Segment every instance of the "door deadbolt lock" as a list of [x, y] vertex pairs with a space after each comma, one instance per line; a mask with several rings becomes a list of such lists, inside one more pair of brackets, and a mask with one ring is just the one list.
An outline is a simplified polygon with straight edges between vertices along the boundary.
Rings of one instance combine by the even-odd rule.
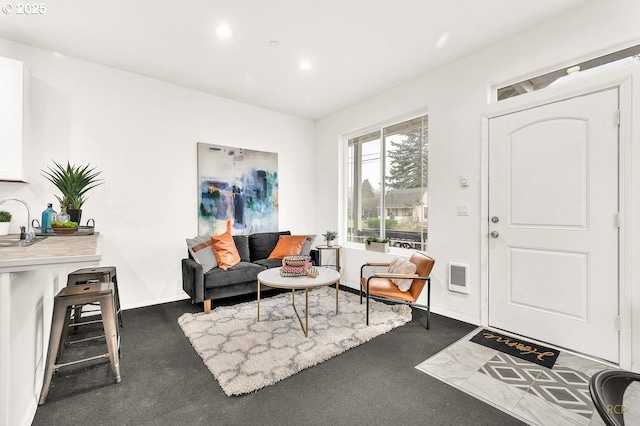
[[494, 238], [498, 238], [499, 234], [499, 232], [497, 231], [492, 231], [490, 234], [491, 237]]
[[492, 223], [497, 223], [499, 222], [499, 218], [497, 216], [493, 216], [491, 219]]

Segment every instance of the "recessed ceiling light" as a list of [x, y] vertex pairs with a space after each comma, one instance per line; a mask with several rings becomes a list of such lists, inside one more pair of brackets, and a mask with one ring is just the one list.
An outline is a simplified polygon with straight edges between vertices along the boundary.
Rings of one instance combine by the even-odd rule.
[[299, 63], [299, 68], [302, 70], [310, 70], [312, 67], [311, 63], [308, 61], [303, 61]]
[[576, 66], [574, 66], [567, 69], [567, 74], [572, 74], [580, 71], [580, 66], [578, 65]]
[[273, 40], [269, 42], [269, 46], [274, 47], [279, 47], [279, 42], [275, 40]]
[[218, 25], [216, 28], [216, 32], [219, 37], [224, 38], [229, 38], [232, 36], [232, 32], [231, 28], [227, 25], [221, 24], [223, 25]]

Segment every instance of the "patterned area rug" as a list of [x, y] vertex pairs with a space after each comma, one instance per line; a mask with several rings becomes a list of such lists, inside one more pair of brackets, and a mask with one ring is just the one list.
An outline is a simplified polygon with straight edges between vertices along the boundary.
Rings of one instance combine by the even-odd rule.
[[[411, 308], [404, 305], [390, 305], [370, 300], [370, 326], [365, 325], [366, 303], [360, 304], [358, 295], [344, 291], [339, 292], [339, 314], [335, 313], [335, 287], [320, 287], [309, 292], [309, 338], [305, 337], [291, 304], [291, 292], [260, 300], [261, 322], [257, 322], [257, 301], [251, 301], [232, 306], [215, 308], [208, 316], [202, 313], [181, 315], [178, 322], [196, 350], [219, 383], [224, 392], [229, 396], [249, 393], [270, 385], [359, 345], [406, 323], [411, 320]], [[296, 292], [296, 307], [304, 322], [305, 299], [303, 292]]]

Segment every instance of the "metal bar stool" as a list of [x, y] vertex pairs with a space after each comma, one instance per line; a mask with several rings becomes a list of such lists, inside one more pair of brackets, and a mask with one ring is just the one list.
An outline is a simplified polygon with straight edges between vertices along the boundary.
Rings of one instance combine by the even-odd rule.
[[[119, 329], [117, 324], [114, 299], [114, 284], [110, 282], [91, 283], [83, 286], [69, 286], [64, 288], [55, 296], [46, 366], [43, 385], [38, 405], [44, 404], [48, 394], [53, 374], [55, 370], [61, 367], [104, 358], [109, 358], [112, 369], [116, 377], [116, 384], [121, 381], [119, 365]], [[65, 342], [65, 335], [64, 330], [69, 327], [71, 312], [77, 306], [92, 303], [100, 303], [102, 322], [105, 334], [108, 352], [104, 354], [59, 364], [59, 349]]]
[[[107, 266], [103, 267], [98, 267], [78, 269], [68, 275], [67, 286], [74, 285], [80, 285], [93, 282], [113, 282], [114, 284], [116, 312], [118, 317], [119, 326], [123, 327], [122, 315], [118, 288], [116, 268], [115, 266]], [[74, 310], [74, 325], [79, 322], [82, 312], [82, 308], [81, 307]], [[84, 324], [96, 323], [96, 321], [84, 322]]]

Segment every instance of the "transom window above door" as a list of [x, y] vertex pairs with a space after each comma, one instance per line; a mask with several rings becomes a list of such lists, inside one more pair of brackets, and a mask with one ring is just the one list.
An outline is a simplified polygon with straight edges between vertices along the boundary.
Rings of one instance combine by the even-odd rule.
[[636, 45], [610, 54], [591, 59], [548, 73], [502, 87], [497, 89], [497, 100], [499, 101], [523, 94], [535, 91], [576, 79], [581, 77], [628, 64], [640, 62], [640, 45]]

